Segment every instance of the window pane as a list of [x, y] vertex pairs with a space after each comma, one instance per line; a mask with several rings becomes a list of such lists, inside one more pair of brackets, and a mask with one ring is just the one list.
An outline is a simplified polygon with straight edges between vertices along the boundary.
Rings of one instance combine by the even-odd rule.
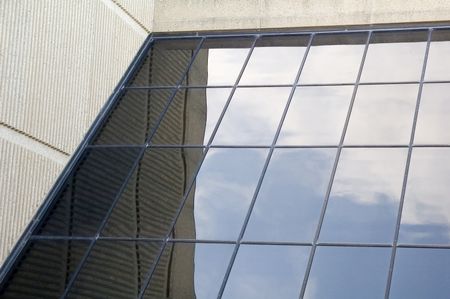
[[232, 269], [222, 298], [273, 298], [298, 299], [304, 275], [310, 249], [309, 247], [293, 246], [255, 245], [241, 245]]
[[226, 240], [236, 240], [240, 232], [264, 164], [268, 151], [264, 149], [210, 149], [199, 173], [196, 181], [195, 190], [192, 190], [175, 227], [174, 236], [178, 238]]
[[213, 143], [217, 145], [271, 145], [275, 136], [276, 131], [282, 116], [283, 111], [287, 102], [291, 88], [242, 88], [237, 89], [226, 112]]
[[450, 297], [450, 251], [446, 249], [424, 249], [398, 248], [396, 256], [394, 270], [389, 298], [394, 299], [401, 299], [405, 298], [412, 299], [426, 298], [441, 299], [446, 299]]
[[364, 50], [367, 38], [367, 34], [350, 34], [346, 35], [332, 34], [321, 34], [314, 37], [312, 46], [309, 51], [307, 59], [300, 78], [300, 84], [345, 83], [355, 83]]
[[415, 32], [395, 32], [375, 33], [372, 37], [371, 43], [368, 50], [361, 79], [362, 82], [418, 81], [421, 77], [427, 37], [427, 31], [417, 31]]
[[325, 195], [336, 153], [336, 149], [277, 149], [273, 154], [247, 228], [243, 239], [247, 240], [312, 242]]
[[384, 298], [385, 287], [388, 273], [391, 249], [389, 248], [362, 248], [340, 247], [318, 247], [316, 251], [310, 275], [308, 281], [305, 294], [305, 298], [323, 299], [336, 298], [357, 299], [362, 298], [373, 299]]
[[450, 124], [448, 117], [450, 114], [450, 84], [424, 84], [421, 100], [415, 135], [415, 143], [420, 144], [450, 144]]
[[353, 90], [353, 87], [345, 86], [339, 87], [298, 87], [296, 90], [292, 100], [277, 143], [281, 145], [338, 145], [341, 137]]
[[425, 80], [450, 80], [450, 61], [447, 57], [450, 50], [450, 30], [435, 30], [432, 34], [432, 40], [429, 51], [426, 71]]
[[450, 190], [450, 148], [414, 148], [408, 178], [408, 182], [402, 216], [400, 231], [399, 242], [406, 243], [450, 244], [450, 200], [449, 196]]
[[362, 145], [369, 144], [409, 144], [418, 90], [418, 85], [390, 85], [360, 86], [358, 90], [351, 115], [345, 141], [346, 144], [358, 144]]
[[343, 149], [334, 181], [320, 236], [320, 240], [324, 242], [354, 242], [377, 243], [391, 243], [393, 239], [395, 226], [398, 210], [398, 204], [400, 198], [407, 154], [407, 149], [387, 149], [374, 148], [370, 149]]

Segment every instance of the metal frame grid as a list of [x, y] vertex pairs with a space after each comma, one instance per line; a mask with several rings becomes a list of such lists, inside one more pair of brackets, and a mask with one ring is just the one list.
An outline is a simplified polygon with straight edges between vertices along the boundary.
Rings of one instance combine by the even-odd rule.
[[[311, 249], [303, 282], [299, 286], [301, 299], [305, 294], [306, 286], [312, 266], [317, 246], [356, 247], [375, 247], [392, 248], [389, 270], [384, 298], [389, 298], [390, 289], [397, 248], [431, 248], [450, 249], [450, 245], [397, 244], [412, 152], [415, 147], [450, 147], [450, 144], [414, 144], [414, 138], [423, 87], [424, 83], [450, 83], [450, 81], [425, 81], [425, 74], [432, 33], [436, 29], [450, 29], [450, 25], [430, 27], [388, 28], [345, 30], [311, 31], [282, 33], [232, 34], [199, 34], [192, 36], [149, 36], [92, 126], [38, 212], [0, 271], [0, 281], [4, 283], [17, 264], [29, 242], [36, 240], [81, 240], [88, 241], [89, 245], [60, 298], [66, 298], [95, 245], [98, 240], [120, 241], [158, 241], [163, 243], [155, 261], [147, 271], [138, 298], [143, 298], [159, 260], [168, 244], [175, 242], [186, 243], [210, 243], [235, 244], [234, 249], [218, 294], [218, 298], [222, 297], [228, 279], [241, 244], [286, 245], [307, 246]], [[407, 157], [395, 230], [395, 236], [392, 244], [334, 243], [319, 242], [319, 237], [338, 164], [342, 148], [408, 148]], [[244, 241], [243, 237], [273, 153], [276, 148], [336, 148], [337, 150], [314, 238], [311, 243], [291, 242], [260, 242]], [[268, 148], [268, 154], [261, 172], [240, 232], [237, 240], [208, 240], [172, 239], [171, 234], [195, 181], [206, 155], [211, 148]], [[105, 237], [101, 233], [126, 187], [128, 182], [148, 148], [203, 148], [203, 155], [188, 185], [165, 238]], [[42, 236], [33, 234], [62, 189], [69, 176], [79, 163], [84, 152], [92, 148], [138, 147], [139, 153], [112, 204], [93, 237]], [[419, 85], [410, 140], [408, 145], [343, 145], [358, 88], [362, 85], [387, 85], [389, 84], [415, 84]], [[338, 145], [285, 146], [277, 145], [277, 141], [297, 86], [354, 86], [342, 133]], [[290, 92], [271, 145], [264, 146], [246, 145], [213, 145], [212, 143], [232, 99], [238, 87], [242, 88], [259, 87], [290, 87]], [[152, 144], [152, 140], [178, 90], [187, 88], [231, 88], [230, 93], [208, 141], [205, 145], [166, 145]], [[369, 45], [373, 34], [379, 32], [411, 32], [413, 31], [427, 31], [428, 36], [420, 80], [399, 82], [360, 82]], [[126, 91], [133, 89], [170, 89], [170, 95], [154, 129], [149, 135], [143, 145], [93, 145], [94, 139], [115, 105]], [[356, 82], [327, 84], [300, 84], [299, 80], [315, 36], [322, 34], [340, 34], [343, 33], [361, 33], [368, 34], [358, 71]], [[309, 40], [293, 84], [285, 85], [238, 85], [258, 41], [265, 37], [297, 37], [306, 36]], [[252, 43], [235, 83], [231, 85], [199, 86], [185, 86], [183, 82], [203, 45], [206, 40], [218, 38], [241, 38], [243, 37], [253, 38]], [[129, 86], [130, 81], [155, 41], [193, 39], [199, 41], [187, 66], [175, 86]]]

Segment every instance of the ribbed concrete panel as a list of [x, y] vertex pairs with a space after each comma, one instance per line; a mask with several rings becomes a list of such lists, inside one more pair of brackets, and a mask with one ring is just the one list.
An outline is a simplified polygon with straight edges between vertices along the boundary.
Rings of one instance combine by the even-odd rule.
[[43, 199], [63, 167], [62, 165], [17, 145], [11, 143], [0, 138], [0, 151], [1, 155], [0, 170], [0, 192], [1, 196], [0, 205], [0, 265], [8, 254], [23, 230], [27, 225], [41, 203]]
[[133, 17], [139, 21], [147, 30], [152, 31], [153, 24], [153, 20], [154, 0], [112, 0], [116, 3], [128, 13]]

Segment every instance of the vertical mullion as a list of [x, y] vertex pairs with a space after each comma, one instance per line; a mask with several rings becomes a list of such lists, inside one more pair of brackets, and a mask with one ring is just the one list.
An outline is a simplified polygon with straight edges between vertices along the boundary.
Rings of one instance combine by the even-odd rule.
[[369, 31], [357, 76], [348, 110], [340, 140], [337, 150], [335, 159], [325, 197], [318, 223], [314, 238], [303, 281], [301, 288], [300, 294], [299, 298], [303, 298], [305, 293], [307, 284], [311, 270], [314, 257], [317, 246], [318, 240], [323, 222], [331, 191], [339, 160], [343, 145], [351, 114], [355, 100], [360, 81], [372, 34], [372, 31]]
[[163, 245], [154, 263], [153, 263], [148, 271], [140, 292], [137, 298], [143, 298], [152, 278], [153, 274], [166, 247], [169, 242], [170, 235], [174, 228], [178, 218], [181, 213], [185, 203], [193, 187], [202, 164], [211, 146], [213, 140], [231, 101], [246, 67], [250, 58], [252, 54], [257, 41], [259, 39], [259, 35], [255, 36], [252, 44], [238, 76], [235, 82], [219, 117], [212, 133], [205, 147], [205, 149], [201, 159], [198, 165], [190, 182], [189, 182], [185, 191], [179, 207], [174, 218], [171, 223]]
[[250, 204], [241, 230], [236, 244], [229, 263], [223, 280], [218, 295], [219, 299], [222, 297], [224, 291], [239, 248], [254, 205], [260, 189], [271, 158], [278, 138], [285, 118], [286, 116], [291, 102], [302, 71], [309, 51], [313, 40], [314, 34], [311, 34], [304, 54], [294, 81], [292, 85], [290, 93], [279, 123], [267, 157], [260, 176], [253, 196]]
[[401, 221], [402, 213], [404, 202], [408, 178], [411, 159], [413, 148], [416, 127], [418, 115], [420, 107], [421, 97], [423, 88], [424, 80], [427, 64], [429, 51], [433, 29], [429, 29], [428, 34], [426, 47], [424, 55], [422, 71], [420, 79], [418, 93], [417, 98], [411, 133], [408, 149], [407, 159], [405, 169], [399, 206], [397, 219], [394, 237], [387, 281], [385, 292], [385, 299], [388, 299], [389, 297], [391, 286], [393, 271], [395, 260]]
[[[86, 251], [75, 270], [71, 278], [66, 285], [63, 293], [60, 298], [66, 298], [68, 294], [80, 272], [87, 260], [95, 244], [113, 211], [116, 205], [120, 199], [122, 194], [125, 190], [127, 185], [139, 163], [145, 154], [146, 146], [143, 146], [137, 156], [136, 160], [135, 160], [119, 190], [96, 232], [95, 237], [90, 243]], [[188, 72], [195, 58], [200, 50], [205, 38], [201, 38], [188, 65], [185, 70], [177, 85], [177, 88], [173, 90], [171, 97], [166, 105], [164, 110], [159, 116], [157, 124], [154, 129], [152, 134], [150, 134], [146, 141], [146, 145], [150, 141], [156, 131], [157, 127], [161, 122], [164, 116], [175, 96], [181, 83], [182, 83]]]

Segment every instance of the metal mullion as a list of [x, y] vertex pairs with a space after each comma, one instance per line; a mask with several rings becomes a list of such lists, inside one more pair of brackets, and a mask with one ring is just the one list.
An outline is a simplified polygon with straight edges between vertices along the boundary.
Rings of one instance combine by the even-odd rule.
[[336, 155], [329, 182], [323, 204], [317, 227], [314, 238], [313, 243], [307, 265], [301, 289], [299, 298], [303, 298], [304, 296], [315, 253], [321, 228], [323, 223], [325, 214], [329, 199], [337, 168], [345, 137], [356, 96], [362, 73], [370, 42], [372, 35], [372, 31], [369, 31], [367, 37], [365, 46], [358, 72], [347, 114], [342, 133], [339, 145], [337, 149]]
[[[147, 147], [143, 147], [140, 151], [137, 157], [119, 190], [114, 199], [111, 205], [98, 228], [94, 238], [91, 242], [71, 277], [67, 284], [63, 293], [60, 298], [66, 298], [68, 294], [80, 272], [87, 260], [93, 248], [103, 229], [106, 225], [116, 205], [120, 199], [127, 186], [129, 181], [134, 173], [145, 153]], [[179, 89], [175, 89], [172, 93], [172, 95], [169, 99], [164, 109], [159, 116], [158, 121], [154, 128], [153, 132], [149, 135], [145, 143], [146, 145], [154, 135], [165, 114], [169, 108], [171, 103], [173, 100], [178, 90]], [[201, 38], [199, 41], [197, 46], [191, 59], [182, 76], [179, 80], [178, 85], [181, 84], [187, 75], [192, 64], [201, 48], [205, 38]]]
[[422, 70], [416, 102], [416, 104], [411, 133], [405, 169], [399, 205], [396, 225], [393, 244], [388, 274], [386, 287], [385, 292], [385, 299], [388, 299], [390, 293], [392, 278], [396, 254], [396, 250], [398, 242], [399, 233], [401, 222], [402, 213], [404, 202], [409, 172], [414, 141], [415, 133], [420, 105], [425, 75], [427, 64], [433, 29], [429, 29], [426, 47], [423, 60], [423, 65]]
[[164, 251], [164, 250], [180, 214], [195, 182], [198, 174], [201, 168], [203, 162], [211, 146], [213, 140], [231, 101], [250, 58], [252, 54], [259, 36], [255, 36], [255, 38], [251, 46], [238, 76], [227, 100], [218, 119], [213, 131], [209, 139], [202, 157], [187, 188], [183, 197], [181, 203], [171, 224], [168, 233], [166, 237], [166, 241], [160, 253], [155, 260], [153, 264], [150, 268], [142, 285], [142, 288], [137, 298], [143, 298], [146, 290], [150, 282], [154, 272]]
[[296, 89], [297, 84], [304, 66], [315, 34], [310, 34], [308, 44], [305, 51], [293, 84], [291, 86], [291, 90], [279, 123], [268, 154], [260, 176], [253, 196], [250, 204], [241, 230], [234, 250], [232, 255], [219, 291], [218, 295], [218, 299], [222, 297], [226, 285], [238, 251], [247, 225], [257, 197], [260, 189], [271, 158], [277, 141], [291, 102]]

